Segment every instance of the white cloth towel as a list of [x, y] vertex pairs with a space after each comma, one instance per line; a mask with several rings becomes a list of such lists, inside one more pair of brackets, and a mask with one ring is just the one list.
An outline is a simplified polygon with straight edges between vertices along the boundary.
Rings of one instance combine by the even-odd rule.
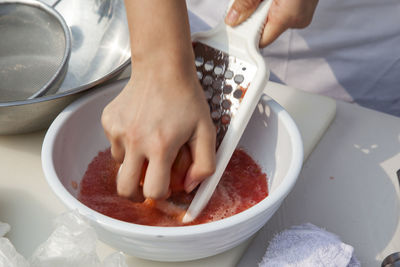
[[353, 247], [342, 242], [337, 236], [318, 227], [310, 223], [306, 223], [298, 226], [294, 226], [278, 234], [272, 239], [262, 260], [259, 264], [259, 267], [284, 266], [299, 267], [308, 266], [312, 267], [317, 266], [354, 267], [361, 266], [359, 262], [355, 257], [353, 253], [354, 251]]

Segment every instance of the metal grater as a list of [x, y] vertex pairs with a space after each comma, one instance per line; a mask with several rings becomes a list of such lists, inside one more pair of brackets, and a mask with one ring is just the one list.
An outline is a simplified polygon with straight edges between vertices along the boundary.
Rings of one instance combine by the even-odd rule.
[[204, 93], [209, 105], [211, 116], [216, 127], [217, 135], [216, 145], [218, 149], [225, 135], [232, 119], [235, 115], [244, 96], [250, 84], [256, 73], [256, 66], [216, 49], [199, 42], [193, 44], [195, 56], [195, 62], [198, 78], [204, 90]]
[[223, 21], [211, 30], [204, 32], [193, 33], [192, 38], [198, 77], [204, 89], [204, 92], [210, 106], [211, 116], [216, 126], [217, 134], [217, 140], [216, 167], [215, 172], [201, 183], [188, 209], [182, 219], [183, 223], [188, 223], [198, 216], [210, 199], [244, 131], [269, 79], [269, 68], [259, 50], [259, 44], [260, 38], [272, 0], [263, 0], [252, 15], [239, 25], [234, 27], [227, 26]]

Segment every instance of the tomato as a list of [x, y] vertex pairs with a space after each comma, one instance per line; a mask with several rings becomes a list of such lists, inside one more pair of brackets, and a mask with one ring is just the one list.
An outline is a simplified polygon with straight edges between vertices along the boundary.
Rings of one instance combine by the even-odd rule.
[[170, 188], [172, 192], [177, 192], [184, 191], [184, 183], [187, 171], [192, 163], [192, 159], [189, 147], [185, 144], [180, 150], [173, 164], [171, 171], [171, 175]]
[[[156, 200], [148, 199], [138, 202], [118, 195], [116, 185], [116, 178], [120, 164], [112, 159], [111, 150], [107, 149], [96, 156], [89, 165], [85, 174], [79, 185], [78, 199], [85, 205], [107, 216], [120, 220], [144, 225], [173, 226], [185, 225], [182, 221], [182, 217], [194, 197], [195, 191], [188, 194], [183, 191], [174, 193], [166, 200]], [[190, 225], [205, 223], [222, 219], [233, 215], [249, 208], [268, 196], [268, 188], [266, 175], [252, 158], [241, 149], [235, 151], [213, 195], [208, 204], [202, 212]], [[178, 154], [171, 171], [171, 190], [183, 190], [183, 185], [186, 173], [192, 161], [189, 147], [184, 146]], [[143, 167], [142, 180], [148, 164], [146, 162]]]

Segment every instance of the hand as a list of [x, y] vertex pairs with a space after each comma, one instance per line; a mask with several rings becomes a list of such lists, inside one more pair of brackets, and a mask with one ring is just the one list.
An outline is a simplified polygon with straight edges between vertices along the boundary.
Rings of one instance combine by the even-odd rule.
[[189, 147], [193, 161], [186, 175], [184, 185], [186, 191], [190, 192], [204, 179], [213, 173], [215, 169], [215, 145], [216, 133], [215, 128], [210, 117], [209, 108], [200, 84], [197, 79], [193, 58], [181, 61], [176, 61], [176, 55], [169, 55], [160, 52], [161, 55], [153, 54], [133, 62], [131, 79], [123, 90], [103, 111], [102, 122], [106, 134], [111, 143], [111, 154], [118, 162], [123, 163], [117, 182], [117, 190], [119, 195], [135, 199], [140, 195], [139, 183], [144, 163], [148, 161], [143, 187], [143, 197], [154, 199], [162, 199], [168, 196], [171, 169], [178, 152], [186, 143]]
[[[271, 6], [268, 14], [266, 26], [265, 27], [260, 40], [260, 47], [265, 47], [276, 39], [286, 30], [290, 28], [305, 28], [311, 23], [313, 15], [319, 0], [272, 0]], [[257, 8], [261, 0], [235, 0], [225, 19], [225, 23], [231, 26], [235, 26], [238, 25], [247, 19]]]

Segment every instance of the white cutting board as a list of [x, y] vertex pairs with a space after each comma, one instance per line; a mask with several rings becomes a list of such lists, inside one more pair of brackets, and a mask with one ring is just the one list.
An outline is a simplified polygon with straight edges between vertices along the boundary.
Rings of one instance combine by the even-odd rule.
[[[52, 224], [53, 219], [66, 209], [55, 196], [47, 185], [42, 172], [40, 155], [41, 147], [45, 132], [43, 131], [37, 133], [12, 136], [0, 136], [0, 221], [9, 223], [13, 229], [7, 236], [22, 255], [29, 257], [37, 246], [47, 239], [53, 229]], [[306, 159], [324, 133], [335, 115], [336, 107], [336, 102], [331, 99], [321, 96], [307, 93], [285, 86], [276, 83], [270, 82], [264, 91], [287, 109], [297, 123], [303, 138], [305, 157]], [[249, 244], [250, 240], [224, 253], [204, 259], [190, 262], [172, 263], [153, 262], [127, 256], [128, 266], [154, 267], [181, 266], [234, 266], [241, 257]], [[100, 242], [99, 241], [98, 252], [101, 257], [105, 257], [115, 250]]]

